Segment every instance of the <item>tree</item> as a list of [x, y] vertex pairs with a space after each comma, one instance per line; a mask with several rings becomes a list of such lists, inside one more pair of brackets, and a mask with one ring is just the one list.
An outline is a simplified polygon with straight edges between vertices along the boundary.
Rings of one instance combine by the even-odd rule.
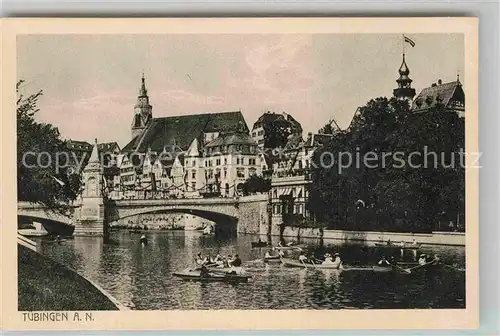
[[69, 162], [65, 162], [67, 149], [66, 143], [61, 139], [58, 129], [49, 124], [35, 122], [35, 115], [39, 110], [37, 106], [38, 100], [43, 94], [42, 90], [28, 96], [18, 93], [23, 81], [18, 81], [16, 88], [18, 94], [17, 105], [17, 180], [18, 200], [39, 203], [51, 210], [65, 213], [69, 208], [68, 203], [76, 198], [79, 192], [81, 183], [79, 175], [70, 175], [67, 167]]
[[244, 194], [248, 195], [248, 194], [268, 192], [271, 188], [271, 184], [270, 180], [263, 177], [262, 176], [252, 175], [244, 182], [243, 187]]
[[263, 124], [264, 133], [265, 135], [264, 144], [264, 148], [268, 148], [272, 149], [277, 148], [281, 148], [285, 146], [287, 142], [288, 138], [292, 133], [292, 126], [290, 121], [281, 118], [277, 118]]
[[[464, 168], [459, 165], [457, 155], [464, 146], [464, 120], [456, 115], [445, 110], [443, 106], [437, 105], [428, 112], [415, 114], [407, 102], [394, 99], [378, 98], [368, 102], [354, 119], [348, 131], [337, 134], [327, 146], [320, 152], [315, 153], [314, 162], [318, 168], [314, 171], [308, 207], [318, 218], [328, 222], [330, 228], [427, 232], [432, 230], [438, 217], [444, 212], [456, 218], [456, 213], [464, 213], [465, 189]], [[321, 155], [325, 151], [335, 162], [321, 162]], [[435, 152], [438, 159], [426, 164], [425, 160], [430, 158], [428, 152]], [[338, 159], [347, 159], [348, 153], [353, 161], [348, 167]], [[355, 202], [360, 199], [367, 205], [361, 209], [355, 207]], [[399, 153], [404, 162], [402, 166], [395, 159], [395, 153]], [[374, 157], [367, 165], [363, 158]], [[413, 158], [410, 166], [409, 157], [413, 152]]]
[[331, 124], [331, 122], [330, 122], [326, 124], [320, 129], [318, 131], [319, 134], [333, 134], [334, 132], [334, 130]]

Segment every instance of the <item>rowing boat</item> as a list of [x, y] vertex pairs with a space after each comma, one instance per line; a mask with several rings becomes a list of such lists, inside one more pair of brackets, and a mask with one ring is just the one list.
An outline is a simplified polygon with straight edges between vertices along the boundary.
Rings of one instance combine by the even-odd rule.
[[280, 261], [280, 256], [278, 255], [275, 256], [265, 257], [263, 259], [264, 262], [280, 262], [281, 260]]
[[281, 262], [287, 267], [311, 268], [322, 269], [339, 269], [341, 265], [341, 263], [321, 264], [303, 263], [299, 261], [293, 259], [287, 258], [281, 258]]
[[375, 246], [380, 247], [394, 248], [407, 249], [411, 249], [409, 250], [416, 249], [420, 249], [421, 245], [422, 244], [405, 244], [403, 245], [391, 243], [390, 244], [384, 243], [374, 243]]
[[273, 248], [276, 250], [288, 251], [293, 250], [302, 251], [305, 246], [306, 245], [296, 245], [294, 246], [277, 246]]
[[252, 249], [253, 248], [257, 248], [269, 246], [270, 245], [266, 242], [258, 241], [260, 242], [251, 242]]
[[242, 275], [226, 273], [216, 273], [210, 272], [206, 275], [202, 276], [200, 271], [196, 270], [189, 269], [179, 272], [174, 272], [172, 275], [188, 281], [196, 281], [219, 282], [246, 282], [252, 277], [248, 275]]
[[[210, 272], [217, 273], [231, 273], [242, 274], [244, 271], [242, 267], [207, 267], [207, 268]], [[195, 269], [198, 270], [199, 270], [199, 268]]]

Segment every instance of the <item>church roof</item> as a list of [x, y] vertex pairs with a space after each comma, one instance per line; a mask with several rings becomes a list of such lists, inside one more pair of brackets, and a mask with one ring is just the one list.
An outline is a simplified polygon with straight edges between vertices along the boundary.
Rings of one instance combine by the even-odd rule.
[[458, 80], [448, 83], [440, 84], [440, 81], [436, 84], [431, 85], [430, 87], [424, 88], [418, 96], [414, 100], [411, 108], [415, 111], [420, 111], [427, 110], [435, 106], [439, 103], [443, 104], [444, 106], [448, 106], [452, 99], [459, 99], [464, 100], [464, 95], [462, 87], [461, 89], [461, 84]]
[[174, 147], [184, 151], [188, 149], [194, 138], [197, 138], [201, 143], [203, 133], [218, 132], [222, 133], [233, 132], [242, 128], [243, 131], [248, 132], [248, 127], [240, 110], [233, 112], [209, 113], [202, 114], [153, 118], [143, 132], [138, 136], [132, 139], [123, 149], [124, 152], [136, 151], [141, 152], [146, 152], [149, 147], [153, 151], [159, 152], [163, 151], [165, 147], [170, 148]]

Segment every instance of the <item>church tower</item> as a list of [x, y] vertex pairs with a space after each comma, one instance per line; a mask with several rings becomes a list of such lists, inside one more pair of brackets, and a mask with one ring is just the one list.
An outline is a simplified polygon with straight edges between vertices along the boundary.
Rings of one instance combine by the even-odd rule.
[[403, 58], [402, 63], [399, 69], [399, 77], [396, 81], [399, 87], [393, 90], [393, 95], [397, 98], [401, 100], [407, 100], [412, 101], [412, 100], [416, 93], [415, 90], [411, 87], [412, 79], [409, 78], [410, 71], [406, 63], [405, 59], [405, 55], [403, 52]]
[[131, 131], [132, 139], [140, 134], [146, 127], [149, 122], [152, 118], [152, 106], [150, 105], [146, 87], [145, 82], [144, 73], [141, 79], [142, 81], [140, 90], [137, 98], [137, 102], [134, 108], [134, 115], [131, 127]]

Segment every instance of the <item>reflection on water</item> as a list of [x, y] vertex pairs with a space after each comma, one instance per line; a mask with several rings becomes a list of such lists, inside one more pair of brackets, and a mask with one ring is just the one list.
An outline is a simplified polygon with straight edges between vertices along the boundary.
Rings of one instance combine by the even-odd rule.
[[[104, 243], [101, 237], [76, 237], [61, 244], [39, 239], [39, 251], [72, 268], [98, 283], [124, 304], [134, 309], [307, 309], [376, 308], [465, 308], [465, 273], [446, 270], [406, 276], [365, 271], [340, 272], [335, 270], [329, 270], [286, 268], [278, 263], [266, 264], [259, 260], [265, 254], [265, 249], [252, 249], [250, 244], [257, 236], [243, 235], [218, 239], [214, 236], [204, 236], [198, 232], [169, 231], [169, 232], [148, 232], [149, 244], [144, 247], [138, 243], [138, 235], [125, 232], [114, 232], [109, 242]], [[186, 282], [172, 276], [172, 272], [181, 270], [193, 265], [195, 255], [199, 252], [215, 256], [218, 252], [224, 255], [239, 254], [252, 278], [250, 282], [237, 284]], [[399, 257], [399, 250], [391, 251], [381, 248], [352, 244], [346, 245], [338, 241], [326, 246], [317, 245], [317, 240], [305, 240], [311, 253], [340, 252], [346, 264], [370, 266], [383, 255], [394, 254]], [[464, 247], [424, 247], [423, 252], [438, 253], [444, 262], [464, 267], [465, 251]], [[405, 258], [412, 259], [411, 251]]]

